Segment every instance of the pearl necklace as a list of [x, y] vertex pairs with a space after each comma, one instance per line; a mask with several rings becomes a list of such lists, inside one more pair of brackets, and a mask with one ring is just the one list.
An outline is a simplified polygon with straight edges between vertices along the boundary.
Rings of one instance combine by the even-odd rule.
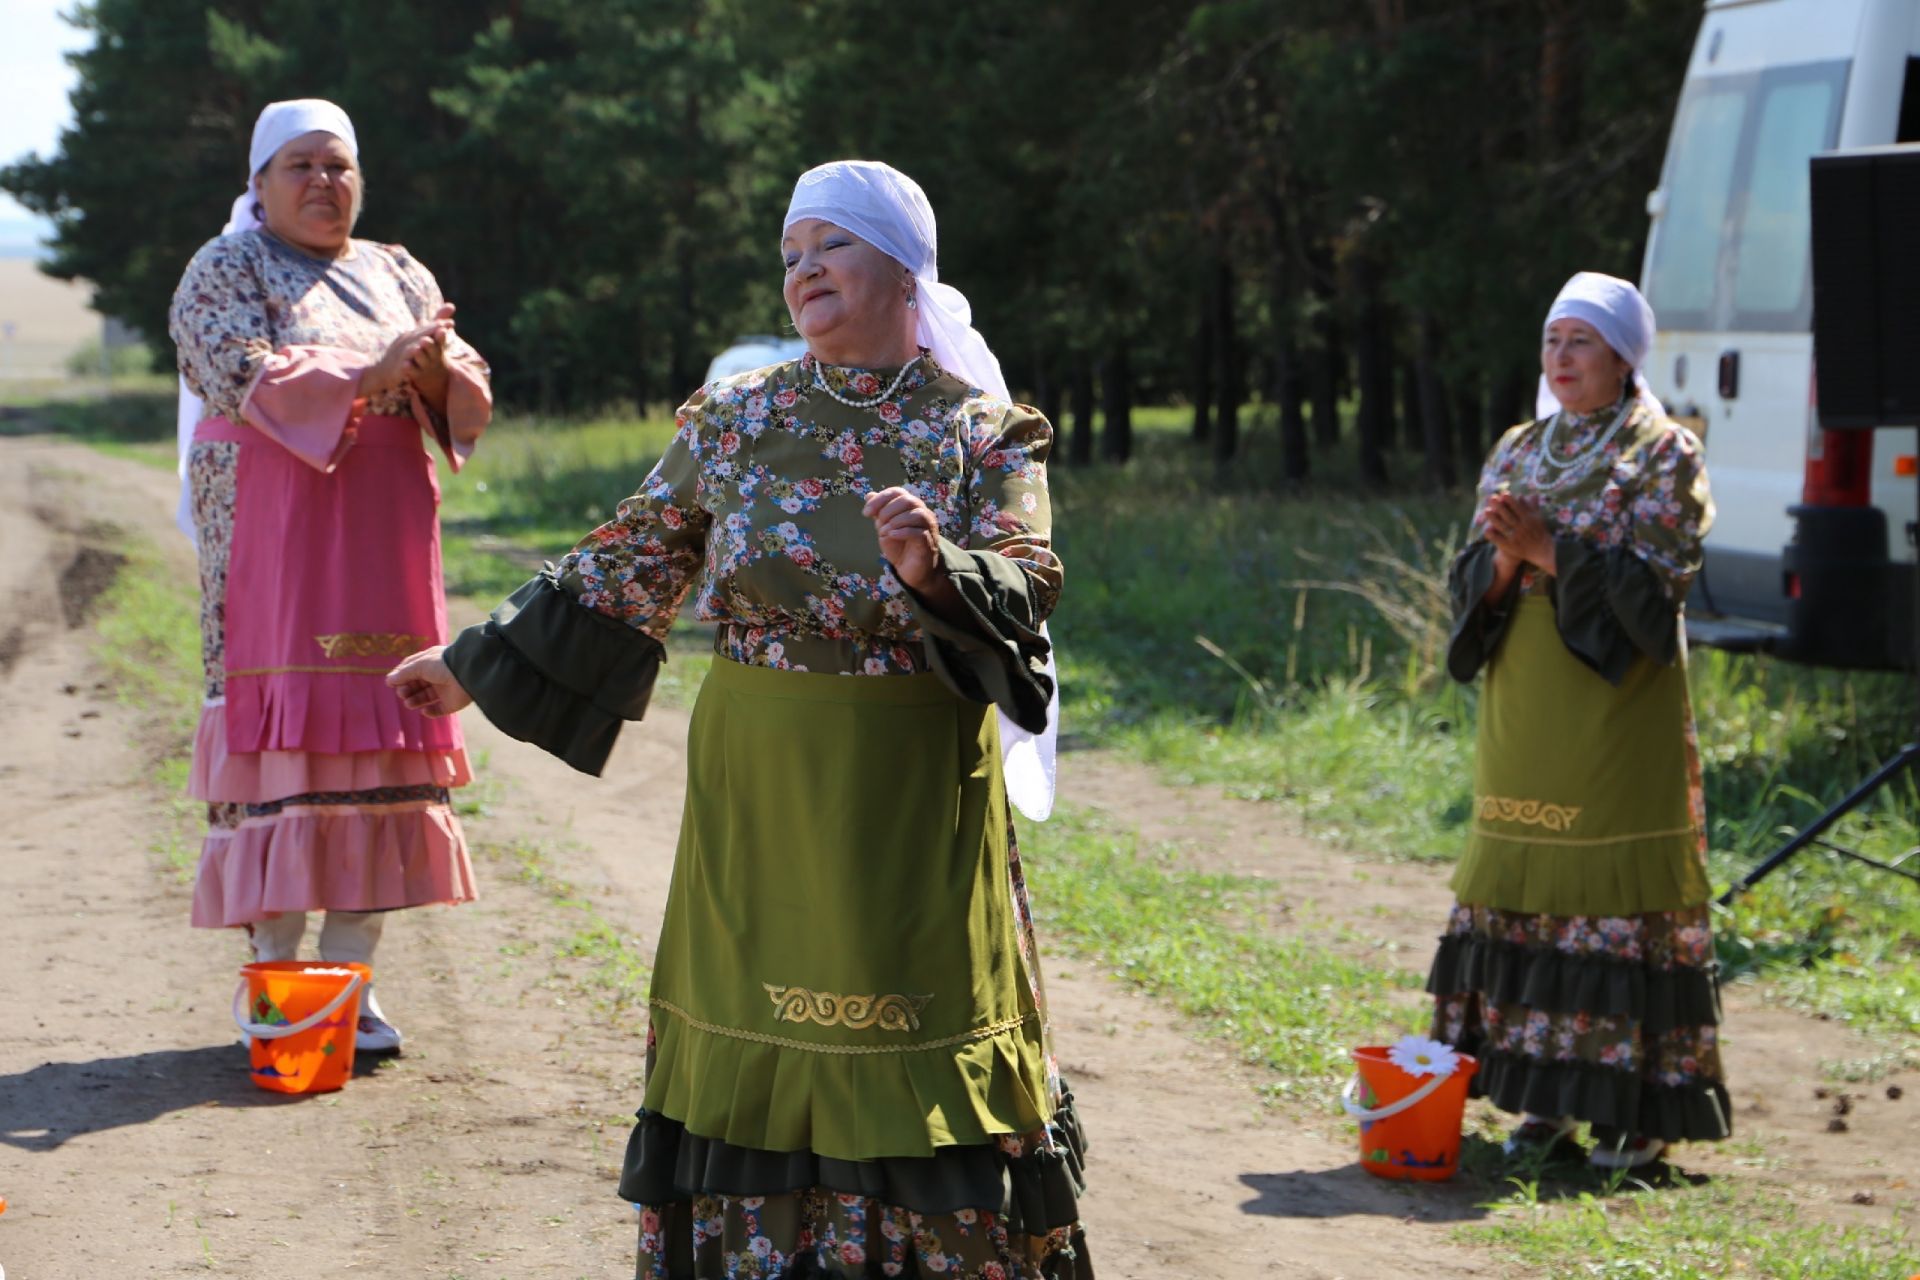
[[862, 410], [874, 408], [892, 398], [904, 382], [909, 372], [922, 357], [917, 356], [903, 365], [891, 384], [874, 397], [867, 399], [858, 399], [844, 395], [829, 385], [824, 378], [821, 362], [815, 357], [813, 369], [813, 380], [816, 387], [838, 402], [848, 407]]
[[[1593, 443], [1571, 457], [1564, 460], [1553, 455], [1556, 431], [1565, 425], [1565, 409], [1555, 414], [1542, 434], [1540, 449], [1533, 458], [1528, 476], [1529, 486], [1536, 492], [1548, 493], [1555, 492], [1584, 477], [1591, 462], [1603, 453], [1632, 413], [1637, 401], [1629, 399], [1605, 430], [1596, 437]], [[1552, 476], [1543, 480], [1542, 471], [1549, 463]]]

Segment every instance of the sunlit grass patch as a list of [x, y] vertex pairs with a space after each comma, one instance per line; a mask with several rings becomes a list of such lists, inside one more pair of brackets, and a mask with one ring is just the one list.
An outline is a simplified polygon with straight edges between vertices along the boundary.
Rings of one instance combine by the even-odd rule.
[[1760, 1280], [1886, 1280], [1920, 1271], [1920, 1255], [1905, 1230], [1836, 1227], [1798, 1222], [1793, 1202], [1760, 1188], [1717, 1182], [1696, 1188], [1666, 1188], [1655, 1194], [1580, 1195], [1576, 1200], [1554, 1203], [1537, 1198], [1537, 1185], [1522, 1183], [1490, 1222], [1456, 1229], [1463, 1240], [1492, 1247], [1497, 1256], [1529, 1268], [1529, 1273], [1601, 1277], [1611, 1280], [1724, 1280], [1733, 1276]]
[[1177, 852], [1142, 849], [1133, 831], [1109, 825], [1092, 813], [1068, 810], [1039, 827], [1023, 829], [1023, 849], [1043, 940], [1096, 961], [1125, 983], [1167, 1000], [1210, 1032], [1233, 1043], [1246, 1060], [1274, 1073], [1272, 1092], [1316, 1095], [1324, 1106], [1332, 1102], [1329, 1085], [1351, 1071], [1350, 1048], [1379, 1041], [1425, 1023], [1416, 977], [1344, 959], [1319, 939], [1277, 936], [1258, 926], [1273, 905], [1279, 890], [1258, 879], [1183, 870]]
[[176, 882], [191, 882], [200, 857], [199, 824], [204, 806], [185, 795], [192, 740], [202, 700], [197, 590], [168, 571], [152, 546], [117, 534], [116, 541], [126, 559], [97, 602], [94, 653], [115, 699], [137, 711], [150, 762], [146, 780], [165, 800], [164, 818], [155, 825], [151, 848]]
[[615, 1012], [644, 1003], [651, 972], [638, 941], [617, 929], [557, 868], [554, 848], [544, 841], [517, 839], [505, 842], [476, 841], [473, 845], [475, 856], [520, 883], [534, 889], [567, 915], [560, 926], [565, 932], [554, 940], [550, 956], [575, 987]]

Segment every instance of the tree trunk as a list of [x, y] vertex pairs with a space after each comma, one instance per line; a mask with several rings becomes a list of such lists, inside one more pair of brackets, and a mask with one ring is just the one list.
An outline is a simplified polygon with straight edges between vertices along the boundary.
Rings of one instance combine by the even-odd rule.
[[1215, 317], [1214, 334], [1217, 357], [1217, 406], [1212, 438], [1212, 453], [1218, 467], [1224, 470], [1236, 458], [1239, 441], [1239, 414], [1242, 396], [1241, 375], [1234, 303], [1235, 295], [1232, 263], [1223, 254], [1217, 261], [1215, 269]]
[[1214, 384], [1213, 377], [1215, 358], [1215, 306], [1211, 288], [1197, 290], [1199, 304], [1191, 374], [1192, 384], [1191, 391], [1193, 411], [1190, 438], [1195, 443], [1205, 443], [1210, 437]]
[[1356, 332], [1355, 347], [1360, 400], [1358, 414], [1358, 460], [1360, 477], [1365, 484], [1377, 488], [1387, 487], [1388, 479], [1384, 445], [1391, 432], [1393, 389], [1393, 360], [1377, 266], [1364, 251], [1359, 266], [1360, 314]]
[[1482, 380], [1477, 374], [1457, 373], [1449, 381], [1453, 395], [1452, 417], [1453, 433], [1461, 455], [1459, 461], [1469, 477], [1476, 475], [1479, 464], [1489, 449], [1482, 446], [1477, 434], [1486, 417]]
[[1516, 369], [1508, 373], [1503, 382], [1501, 395], [1496, 397], [1489, 423], [1490, 430], [1489, 449], [1514, 425], [1531, 420], [1535, 417], [1538, 380], [1538, 374], [1532, 370]]
[[1305, 481], [1310, 471], [1310, 449], [1304, 406], [1306, 380], [1295, 325], [1295, 275], [1277, 249], [1275, 263], [1271, 272], [1273, 322], [1275, 326], [1270, 394], [1273, 403], [1278, 406], [1282, 475], [1289, 482]]
[[1072, 429], [1069, 444], [1069, 461], [1074, 466], [1086, 466], [1092, 462], [1094, 454], [1094, 379], [1092, 366], [1087, 356], [1080, 354], [1075, 357], [1070, 393], [1070, 409], [1072, 417]]
[[1037, 356], [1035, 362], [1038, 408], [1057, 434], [1064, 424], [1061, 416], [1064, 399], [1064, 387], [1056, 369], [1046, 356]]
[[1340, 433], [1339, 410], [1339, 362], [1342, 358], [1333, 297], [1328, 278], [1331, 267], [1321, 250], [1312, 255], [1310, 266], [1314, 302], [1313, 341], [1306, 372], [1308, 383], [1307, 392], [1312, 404], [1313, 431], [1316, 447], [1328, 451], [1338, 445]]
[[1420, 395], [1417, 358], [1405, 358], [1398, 364], [1399, 408], [1398, 437], [1391, 443], [1399, 449], [1419, 451], [1425, 447], [1425, 424], [1423, 415], [1424, 407]]
[[1423, 444], [1426, 481], [1432, 488], [1445, 489], [1454, 485], [1455, 475], [1449, 428], [1446, 390], [1439, 372], [1437, 327], [1430, 318], [1422, 316], [1417, 321], [1417, 352], [1414, 364]]
[[1306, 382], [1293, 338], [1289, 334], [1281, 339], [1275, 379], [1275, 396], [1279, 407], [1283, 478], [1290, 482], [1301, 482], [1309, 478], [1311, 450], [1305, 411]]
[[1100, 451], [1107, 462], [1123, 464], [1130, 460], [1132, 443], [1131, 404], [1131, 375], [1127, 348], [1124, 340], [1116, 340], [1103, 364], [1102, 394], [1103, 420]]

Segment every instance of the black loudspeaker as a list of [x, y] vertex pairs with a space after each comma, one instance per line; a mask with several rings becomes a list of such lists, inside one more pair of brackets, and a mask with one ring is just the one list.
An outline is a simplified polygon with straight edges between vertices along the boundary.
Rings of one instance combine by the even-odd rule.
[[1820, 154], [1811, 160], [1811, 195], [1815, 357], [1820, 424], [1825, 429], [1863, 429], [1920, 423], [1920, 144]]

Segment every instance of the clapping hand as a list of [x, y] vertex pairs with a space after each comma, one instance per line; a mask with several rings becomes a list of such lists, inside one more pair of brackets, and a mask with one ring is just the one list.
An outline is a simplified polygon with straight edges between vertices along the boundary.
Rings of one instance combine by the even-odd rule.
[[1536, 502], [1503, 492], [1494, 494], [1488, 499], [1486, 511], [1486, 538], [1495, 547], [1497, 572], [1502, 579], [1523, 564], [1530, 564], [1550, 575], [1556, 572], [1553, 534]]
[[447, 361], [447, 347], [453, 332], [452, 318], [455, 308], [452, 303], [441, 305], [434, 322], [437, 327], [431, 341], [414, 348], [407, 361], [407, 380], [425, 400], [444, 412], [450, 381], [450, 374]]
[[[403, 333], [395, 338], [377, 362], [362, 373], [359, 385], [360, 394], [369, 397], [396, 390], [413, 381], [416, 363], [439, 362], [441, 377], [445, 379], [444, 352], [446, 334], [452, 330], [452, 304], [443, 306], [434, 320]], [[437, 352], [433, 357], [424, 354], [430, 347]]]

